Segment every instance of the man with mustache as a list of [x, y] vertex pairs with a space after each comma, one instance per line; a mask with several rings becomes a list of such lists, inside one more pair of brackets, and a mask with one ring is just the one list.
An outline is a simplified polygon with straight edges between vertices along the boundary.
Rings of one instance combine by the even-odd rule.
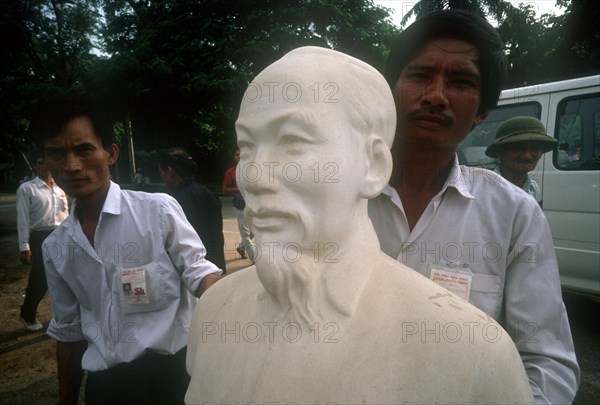
[[540, 120], [533, 117], [524, 116], [508, 119], [498, 127], [494, 141], [486, 149], [486, 155], [493, 158], [497, 158], [498, 162], [493, 170], [516, 186], [522, 189], [536, 199], [536, 201], [541, 202], [541, 196], [539, 185], [529, 174], [534, 169], [543, 154], [553, 149], [557, 143], [556, 139], [547, 134], [544, 126]]
[[[389, 185], [379, 197], [369, 202], [369, 212], [384, 252], [445, 287], [454, 291], [502, 324], [512, 336], [521, 355], [537, 403], [572, 403], [577, 389], [580, 375], [566, 312], [562, 299], [559, 275], [550, 229], [543, 213], [534, 199], [491, 171], [460, 166], [456, 154], [457, 147], [473, 127], [481, 123], [498, 101], [504, 69], [504, 46], [494, 28], [482, 18], [463, 11], [446, 10], [431, 13], [416, 21], [399, 35], [391, 48], [386, 68], [386, 78], [395, 98], [398, 125], [392, 150], [394, 167]], [[463, 279], [462, 289], [452, 280]]]
[[187, 403], [437, 403], [526, 403], [532, 400], [524, 369], [509, 335], [484, 313], [382, 253], [367, 210], [367, 199], [377, 196], [386, 185], [391, 171], [390, 147], [394, 136], [395, 118], [393, 97], [383, 77], [372, 67], [345, 54], [324, 48], [304, 47], [293, 50], [261, 72], [250, 85], [243, 98], [236, 128], [241, 155], [238, 167], [238, 184], [246, 202], [246, 213], [261, 250], [256, 265], [227, 276], [201, 297], [191, 326], [187, 362], [191, 380], [186, 397]]
[[188, 379], [185, 369], [185, 359], [189, 322], [198, 296], [220, 277], [221, 270], [205, 259], [206, 250], [176, 200], [165, 194], [152, 194], [121, 189], [110, 177], [110, 167], [118, 161], [119, 150], [113, 139], [113, 126], [90, 101], [84, 98], [60, 96], [44, 108], [35, 131], [43, 142], [47, 165], [56, 181], [75, 200], [71, 216], [48, 237], [43, 244], [44, 260], [53, 313], [47, 333], [57, 341], [57, 363], [60, 404], [76, 404], [83, 370], [87, 370], [85, 404], [173, 404], [182, 403]]

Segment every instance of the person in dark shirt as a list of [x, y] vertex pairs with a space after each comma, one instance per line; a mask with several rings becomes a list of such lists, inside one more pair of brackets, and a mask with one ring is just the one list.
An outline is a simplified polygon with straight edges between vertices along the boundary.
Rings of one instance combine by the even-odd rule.
[[221, 203], [214, 193], [205, 187], [198, 184], [193, 180], [198, 167], [184, 148], [176, 147], [159, 152], [159, 168], [160, 176], [167, 188], [167, 192], [179, 202], [187, 218], [199, 236], [207, 250], [206, 258], [225, 272], [223, 225]]

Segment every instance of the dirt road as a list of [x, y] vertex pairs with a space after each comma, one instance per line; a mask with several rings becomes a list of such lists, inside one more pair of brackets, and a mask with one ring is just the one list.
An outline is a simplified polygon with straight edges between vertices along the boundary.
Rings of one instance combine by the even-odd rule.
[[[56, 404], [58, 395], [57, 386], [54, 341], [48, 338], [43, 331], [35, 332], [29, 332], [24, 329], [18, 320], [20, 306], [22, 303], [28, 275], [29, 268], [20, 264], [16, 253], [18, 249], [15, 234], [3, 231], [0, 237], [0, 311], [0, 404]], [[51, 315], [49, 302], [46, 296], [40, 305], [38, 311], [38, 318], [47, 325]]]

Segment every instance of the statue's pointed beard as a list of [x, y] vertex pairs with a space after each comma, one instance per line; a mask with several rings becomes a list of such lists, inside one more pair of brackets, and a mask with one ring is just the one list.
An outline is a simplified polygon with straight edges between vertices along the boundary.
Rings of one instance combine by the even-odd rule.
[[281, 309], [282, 317], [291, 317], [293, 321], [301, 322], [305, 325], [311, 325], [323, 321], [322, 313], [324, 309], [323, 294], [323, 288], [319, 266], [314, 260], [302, 258], [294, 262], [287, 260], [281, 254], [276, 254], [271, 257], [262, 257], [256, 262], [257, 274], [262, 284], [276, 303]]

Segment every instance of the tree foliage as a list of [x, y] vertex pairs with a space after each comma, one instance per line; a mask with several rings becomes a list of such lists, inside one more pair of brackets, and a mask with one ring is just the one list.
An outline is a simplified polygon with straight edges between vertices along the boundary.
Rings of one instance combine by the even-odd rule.
[[309, 44], [333, 48], [353, 55], [377, 66], [382, 66], [387, 46], [396, 30], [386, 19], [387, 11], [373, 5], [372, 0], [303, 0], [292, 2], [280, 0], [254, 0], [225, 2], [218, 0], [100, 0], [82, 2], [73, 0], [9, 0], [1, 5], [4, 35], [15, 39], [5, 53], [2, 75], [2, 102], [11, 108], [3, 110], [3, 135], [28, 140], [27, 125], [33, 104], [53, 93], [75, 89], [92, 93], [108, 107], [107, 114], [118, 123], [117, 128], [132, 128], [136, 149], [144, 156], [143, 150], [152, 150], [177, 144], [187, 147], [210, 163], [235, 143], [233, 127], [239, 102], [248, 82], [265, 66], [295, 47]]
[[515, 87], [588, 75], [598, 74], [600, 70], [600, 27], [597, 23], [600, 18], [600, 5], [594, 0], [556, 0], [556, 5], [565, 9], [561, 15], [547, 14], [536, 18], [536, 2], [519, 3], [502, 0], [421, 0], [416, 3], [401, 21], [403, 25], [413, 16], [419, 17], [433, 10], [452, 9], [464, 9], [492, 20], [497, 26], [501, 37], [505, 43], [508, 66], [506, 87]]
[[104, 65], [98, 64], [91, 86], [105, 95], [118, 110], [117, 114], [130, 114], [134, 123], [134, 132], [143, 134], [144, 145], [165, 145], [176, 139], [193, 139], [195, 147], [209, 151], [218, 149], [228, 135], [232, 139], [234, 120], [238, 103], [247, 84], [261, 69], [293, 48], [309, 44], [334, 48], [354, 55], [373, 64], [381, 64], [386, 46], [394, 32], [393, 27], [382, 21], [387, 14], [366, 1], [318, 1], [310, 0], [295, 2], [272, 0], [225, 2], [217, 0], [188, 1], [170, 0], [148, 1], [104, 0], [106, 24], [103, 34], [106, 50], [112, 56]]
[[[130, 125], [139, 154], [148, 160], [153, 150], [174, 145], [186, 146], [196, 156], [205, 172], [211, 167], [217, 167], [215, 178], [220, 177], [224, 162], [235, 142], [233, 125], [242, 95], [249, 81], [263, 68], [293, 48], [304, 45], [318, 45], [340, 50], [381, 68], [389, 45], [397, 30], [388, 20], [388, 11], [373, 4], [372, 0], [256, 0], [234, 1], [210, 0], [6, 0], [0, 3], [0, 26], [4, 41], [0, 71], [0, 131], [2, 135], [1, 152], [18, 152], [30, 148], [28, 126], [34, 104], [54, 93], [76, 89], [94, 94], [108, 106], [107, 113], [116, 123], [123, 140]], [[506, 44], [510, 85], [528, 84], [598, 72], [598, 9], [593, 0], [557, 0], [566, 12], [561, 16], [547, 15], [538, 20], [530, 6], [499, 0], [424, 0], [416, 3], [408, 16], [442, 8], [464, 8], [494, 19]]]
[[[0, 68], [0, 131], [2, 135], [0, 151], [14, 155], [29, 149], [31, 145], [28, 141], [28, 120], [36, 101], [45, 97], [50, 93], [60, 91], [78, 86], [95, 59], [92, 50], [92, 39], [97, 19], [96, 1], [81, 2], [58, 0], [7, 0], [0, 3], [0, 24], [3, 43], [1, 54], [3, 63]], [[16, 164], [23, 164], [23, 160], [16, 160]], [[3, 159], [9, 158], [3, 154]]]
[[421, 0], [416, 3], [407, 13], [403, 18], [401, 24], [405, 25], [411, 17], [416, 16], [417, 18], [433, 11], [448, 9], [462, 9], [483, 17], [491, 17], [497, 20], [501, 19], [508, 14], [515, 12], [515, 7], [509, 2], [501, 0], [486, 0], [482, 1], [476, 0]]

